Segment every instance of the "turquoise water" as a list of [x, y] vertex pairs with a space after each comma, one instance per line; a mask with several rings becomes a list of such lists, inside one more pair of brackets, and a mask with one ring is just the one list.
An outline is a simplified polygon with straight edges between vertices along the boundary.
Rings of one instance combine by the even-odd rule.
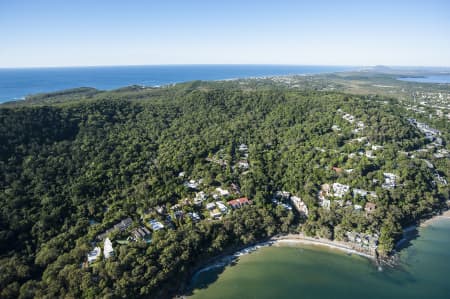
[[330, 66], [267, 65], [164, 65], [160, 66], [126, 66], [104, 67], [81, 67], [59, 68], [46, 68], [0, 69], [0, 103], [15, 99], [19, 99], [31, 94], [54, 91], [79, 87], [92, 87], [104, 90], [108, 90], [131, 85], [158, 86], [181, 82], [197, 80], [216, 80], [294, 74], [313, 74], [343, 71], [353, 69], [349, 67]]
[[446, 299], [450, 298], [450, 220], [442, 220], [420, 229], [418, 238], [412, 241], [400, 254], [400, 265], [393, 269], [384, 269], [380, 271], [367, 259], [357, 256], [352, 256], [339, 252], [312, 246], [276, 247], [267, 247], [249, 255], [244, 256], [234, 265], [223, 268], [218, 268], [198, 274], [193, 282], [193, 299], [210, 298], [280, 298], [312, 298], [316, 299], [327, 298], [343, 298], [347, 299], [366, 298], [380, 299], [385, 298], [395, 298]]
[[446, 74], [448, 75], [433, 75], [422, 77], [411, 77], [399, 78], [399, 80], [404, 81], [414, 82], [425, 83], [450, 83], [450, 74]]

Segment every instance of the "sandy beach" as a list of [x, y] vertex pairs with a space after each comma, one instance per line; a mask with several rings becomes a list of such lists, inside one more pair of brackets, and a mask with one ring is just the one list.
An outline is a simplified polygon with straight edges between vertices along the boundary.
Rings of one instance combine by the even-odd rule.
[[306, 237], [302, 235], [289, 235], [280, 237], [273, 239], [275, 246], [280, 246], [296, 244], [303, 245], [309, 245], [329, 248], [334, 250], [338, 250], [344, 252], [348, 254], [354, 254], [368, 258], [372, 260], [376, 259], [374, 255], [357, 250], [351, 247], [350, 245], [343, 242], [335, 241], [324, 239]]
[[448, 210], [439, 215], [435, 216], [422, 222], [421, 221], [420, 227], [425, 227], [431, 224], [436, 221], [444, 219], [450, 219], [450, 210]]

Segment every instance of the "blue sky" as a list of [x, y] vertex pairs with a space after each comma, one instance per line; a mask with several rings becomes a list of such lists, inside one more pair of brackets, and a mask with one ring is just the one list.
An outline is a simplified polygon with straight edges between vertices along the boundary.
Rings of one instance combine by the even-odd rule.
[[328, 1], [324, 0], [304, 1], [279, 0], [275, 1], [231, 0], [224, 1], [166, 0], [162, 1], [114, 0], [76, 0], [71, 1], [59, 0], [0, 0], [0, 67], [107, 65], [180, 64], [297, 64], [320, 65], [397, 65], [450, 66], [450, 0], [396, 1]]

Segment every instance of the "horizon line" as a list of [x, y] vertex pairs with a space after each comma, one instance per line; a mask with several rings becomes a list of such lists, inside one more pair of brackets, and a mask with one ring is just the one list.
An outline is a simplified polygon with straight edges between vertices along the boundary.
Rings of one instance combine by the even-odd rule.
[[382, 67], [388, 67], [393, 68], [397, 67], [402, 68], [450, 68], [450, 66], [440, 65], [387, 65], [383, 64], [367, 65], [333, 64], [300, 64], [292, 63], [294, 64], [278, 63], [167, 63], [163, 64], [121, 64], [113, 65], [115, 64], [95, 65], [72, 65], [50, 66], [18, 66], [4, 67], [0, 66], [0, 70], [17, 69], [45, 69], [68, 68], [78, 68], [119, 67], [141, 67], [174, 66], [297, 66], [320, 67], [357, 67], [361, 68]]

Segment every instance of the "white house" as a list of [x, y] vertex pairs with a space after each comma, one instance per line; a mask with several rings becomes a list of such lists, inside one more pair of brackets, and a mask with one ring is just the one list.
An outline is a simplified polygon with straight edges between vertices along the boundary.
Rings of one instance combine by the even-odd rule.
[[220, 188], [221, 187], [219, 187], [214, 190], [221, 196], [227, 196], [231, 193], [228, 190]]
[[91, 263], [98, 259], [99, 258], [101, 254], [101, 250], [100, 247], [96, 247], [91, 251], [89, 252], [87, 256], [89, 264], [90, 263]]
[[333, 195], [340, 198], [344, 196], [345, 194], [349, 192], [350, 187], [348, 185], [344, 185], [339, 183], [333, 183], [333, 189], [334, 193]]
[[395, 188], [396, 187], [396, 183], [397, 177], [395, 174], [391, 173], [383, 173], [385, 181], [382, 185], [382, 188], [389, 189]]
[[111, 240], [108, 238], [106, 238], [104, 244], [103, 255], [104, 253], [104, 258], [107, 259], [112, 256], [114, 252]]

